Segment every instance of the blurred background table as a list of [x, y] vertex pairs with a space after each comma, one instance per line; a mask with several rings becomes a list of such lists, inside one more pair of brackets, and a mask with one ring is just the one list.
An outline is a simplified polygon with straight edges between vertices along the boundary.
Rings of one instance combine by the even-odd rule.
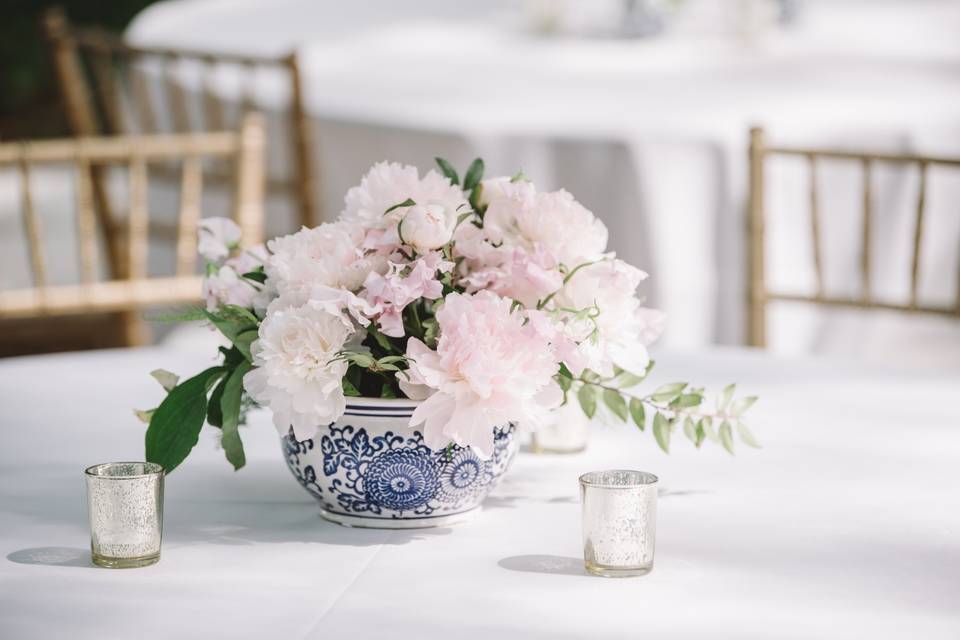
[[[320, 196], [328, 220], [339, 212], [343, 194], [372, 162], [388, 158], [430, 167], [436, 154], [463, 166], [475, 155], [483, 155], [492, 174], [514, 173], [519, 167], [546, 189], [564, 186], [601, 217], [610, 228], [613, 248], [624, 258], [652, 272], [649, 300], [670, 316], [665, 343], [679, 348], [743, 341], [745, 269], [743, 227], [746, 181], [746, 129], [752, 124], [764, 124], [782, 142], [852, 144], [880, 151], [954, 153], [960, 145], [960, 38], [960, 4], [933, 0], [910, 2], [807, 2], [790, 28], [746, 32], [729, 6], [706, 2], [682, 3], [688, 16], [657, 37], [642, 40], [606, 37], [587, 26], [578, 33], [545, 36], [530, 28], [529, 3], [372, 2], [347, 5], [338, 2], [173, 0], [148, 7], [131, 25], [126, 36], [134, 43], [237, 53], [279, 55], [296, 48], [302, 57], [307, 109], [315, 120]], [[855, 336], [858, 330], [794, 324], [773, 345], [782, 350], [805, 351], [823, 334]], [[278, 114], [289, 97], [277, 76], [258, 75], [256, 100], [261, 108]], [[804, 286], [808, 272], [789, 251], [774, 252], [782, 279]], [[883, 202], [894, 203], [915, 184], [901, 175], [879, 176]], [[828, 193], [824, 207], [829, 215], [848, 200]], [[798, 238], [789, 226], [778, 241], [789, 248]], [[784, 201], [788, 210], [806, 206], [802, 195]], [[833, 255], [841, 258], [852, 249], [838, 245]], [[931, 201], [931, 206], [952, 212], [948, 203]], [[891, 203], [887, 217], [902, 213]]]
[[[143, 430], [130, 409], [152, 407], [163, 393], [146, 374], [158, 366], [182, 373], [202, 368], [210, 361], [195, 351], [149, 348], [6, 359], [0, 363], [0, 394], [5, 431], [0, 457], [0, 625], [5, 637], [451, 638], [633, 638], [639, 636], [680, 638], [956, 638], [960, 620], [956, 606], [960, 529], [955, 461], [960, 457], [960, 411], [952, 400], [960, 382], [957, 373], [906, 373], [832, 360], [779, 359], [746, 350], [718, 350], [696, 355], [658, 353], [657, 382], [692, 376], [714, 388], [734, 378], [743, 390], [761, 395], [752, 424], [765, 449], [738, 451], [735, 459], [709, 443], [699, 453], [678, 434], [669, 457], [658, 450], [651, 435], [622, 426], [599, 427], [586, 453], [564, 456], [522, 454], [474, 521], [452, 528], [401, 532], [349, 529], [322, 520], [315, 504], [285, 470], [276, 433], [266, 413], [255, 413], [245, 434], [248, 466], [235, 474], [214, 446], [213, 429], [205, 429], [194, 455], [167, 480], [163, 556], [158, 566], [117, 572], [90, 566], [82, 471], [104, 460], [141, 459]], [[582, 568], [577, 476], [590, 469], [643, 468], [661, 477], [656, 568], [648, 577], [620, 580], [587, 577]]]

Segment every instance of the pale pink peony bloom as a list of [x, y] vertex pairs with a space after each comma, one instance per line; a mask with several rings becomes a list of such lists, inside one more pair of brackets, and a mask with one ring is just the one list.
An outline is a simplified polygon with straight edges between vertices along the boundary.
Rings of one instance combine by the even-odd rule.
[[430, 205], [438, 207], [444, 211], [446, 216], [455, 216], [458, 209], [466, 204], [463, 192], [443, 175], [433, 170], [429, 171], [421, 178], [416, 167], [394, 163], [381, 162], [374, 165], [362, 179], [360, 185], [350, 188], [345, 197], [345, 207], [341, 215], [342, 220], [358, 224], [365, 229], [394, 229], [386, 235], [376, 235], [374, 241], [378, 247], [385, 247], [388, 241], [395, 238], [396, 227], [411, 207], [399, 207], [387, 214], [387, 210], [411, 199], [415, 204], [425, 206]]
[[571, 268], [579, 264], [599, 259], [606, 250], [608, 233], [604, 224], [564, 190], [542, 193], [537, 192], [532, 183], [521, 181], [501, 186], [503, 194], [491, 199], [484, 218], [484, 228], [487, 239], [494, 244], [504, 243], [523, 247], [531, 251], [538, 250], [546, 251], [559, 263]]
[[354, 334], [354, 330], [346, 325], [338, 315], [329, 313], [315, 302], [301, 306], [275, 310], [265, 318], [259, 329], [259, 338], [251, 346], [255, 368], [244, 376], [244, 386], [253, 399], [272, 410], [274, 424], [283, 436], [291, 426], [298, 441], [312, 437], [317, 427], [325, 425], [339, 418], [345, 410], [345, 401], [341, 384], [348, 365], [343, 361], [335, 358]]
[[402, 321], [402, 311], [409, 304], [420, 298], [432, 300], [441, 298], [443, 287], [436, 274], [449, 272], [453, 267], [453, 263], [445, 260], [439, 252], [431, 252], [409, 263], [390, 263], [388, 274], [371, 273], [364, 285], [363, 298], [379, 311], [378, 324], [383, 334], [394, 337], [401, 337], [405, 334]]
[[546, 419], [548, 410], [560, 403], [562, 395], [552, 377], [559, 369], [548, 340], [528, 323], [526, 313], [512, 309], [512, 302], [486, 291], [472, 295], [449, 294], [435, 316], [441, 331], [436, 352], [414, 337], [408, 341], [407, 356], [412, 360], [409, 371], [409, 384], [427, 386], [435, 391], [414, 412], [410, 423], [413, 427], [422, 424], [426, 445], [438, 450], [451, 442], [472, 448], [484, 459], [493, 453], [494, 427], [520, 422], [525, 428], [535, 429]]

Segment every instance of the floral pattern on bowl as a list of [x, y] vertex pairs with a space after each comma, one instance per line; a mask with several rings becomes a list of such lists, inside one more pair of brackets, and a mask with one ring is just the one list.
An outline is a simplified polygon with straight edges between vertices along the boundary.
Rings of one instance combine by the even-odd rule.
[[320, 501], [324, 517], [340, 524], [378, 528], [406, 528], [440, 526], [464, 519], [477, 509], [508, 468], [518, 449], [514, 424], [495, 429], [494, 452], [488, 460], [482, 460], [471, 448], [452, 445], [436, 452], [424, 444], [422, 433], [404, 425], [417, 404], [407, 400], [402, 407], [379, 401], [377, 407], [362, 403], [348, 404], [345, 415], [310, 439], [298, 441], [291, 431], [282, 441], [288, 466], [301, 485]]

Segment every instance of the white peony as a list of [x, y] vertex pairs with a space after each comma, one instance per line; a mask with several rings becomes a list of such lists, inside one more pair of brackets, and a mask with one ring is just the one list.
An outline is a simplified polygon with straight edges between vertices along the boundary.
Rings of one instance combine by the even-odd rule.
[[[657, 312], [643, 308], [635, 293], [640, 283], [648, 277], [646, 273], [618, 259], [607, 259], [578, 270], [555, 296], [556, 307], [580, 310], [595, 306], [599, 312], [594, 319], [596, 333], [581, 345], [580, 352], [589, 362], [588, 367], [604, 375], [611, 375], [613, 363], [633, 373], [643, 372], [650, 360], [645, 346], [657, 338], [662, 327], [662, 316]], [[587, 324], [579, 320], [582, 329]]]
[[354, 289], [359, 287], [370, 271], [380, 266], [374, 261], [365, 261], [359, 244], [362, 240], [362, 232], [354, 225], [338, 222], [324, 224], [312, 229], [304, 228], [293, 234], [271, 240], [268, 245], [272, 254], [265, 267], [268, 281], [280, 296], [288, 297], [294, 302], [305, 302], [312, 287], [318, 285]]
[[345, 400], [341, 386], [347, 367], [344, 361], [334, 359], [355, 332], [339, 316], [325, 311], [320, 305], [309, 303], [302, 306], [276, 310], [270, 312], [259, 328], [259, 338], [251, 346], [255, 368], [244, 376], [244, 387], [254, 400], [272, 410], [274, 423], [282, 436], [292, 427], [298, 441], [312, 437], [317, 428], [338, 419], [345, 411]]
[[396, 226], [410, 208], [401, 206], [385, 216], [387, 210], [409, 199], [420, 205], [432, 205], [442, 208], [448, 217], [466, 204], [462, 190], [438, 172], [431, 170], [421, 178], [416, 167], [394, 163], [381, 162], [374, 165], [362, 179], [360, 185], [350, 188], [345, 197], [345, 207], [341, 215], [342, 220], [361, 225], [364, 229], [383, 229]]

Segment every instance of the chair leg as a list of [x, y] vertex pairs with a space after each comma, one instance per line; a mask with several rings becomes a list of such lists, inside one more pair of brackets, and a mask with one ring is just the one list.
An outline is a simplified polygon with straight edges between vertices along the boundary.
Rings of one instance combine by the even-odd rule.
[[118, 314], [121, 338], [124, 345], [129, 347], [146, 345], [152, 343], [152, 333], [149, 327], [138, 311], [123, 311]]

